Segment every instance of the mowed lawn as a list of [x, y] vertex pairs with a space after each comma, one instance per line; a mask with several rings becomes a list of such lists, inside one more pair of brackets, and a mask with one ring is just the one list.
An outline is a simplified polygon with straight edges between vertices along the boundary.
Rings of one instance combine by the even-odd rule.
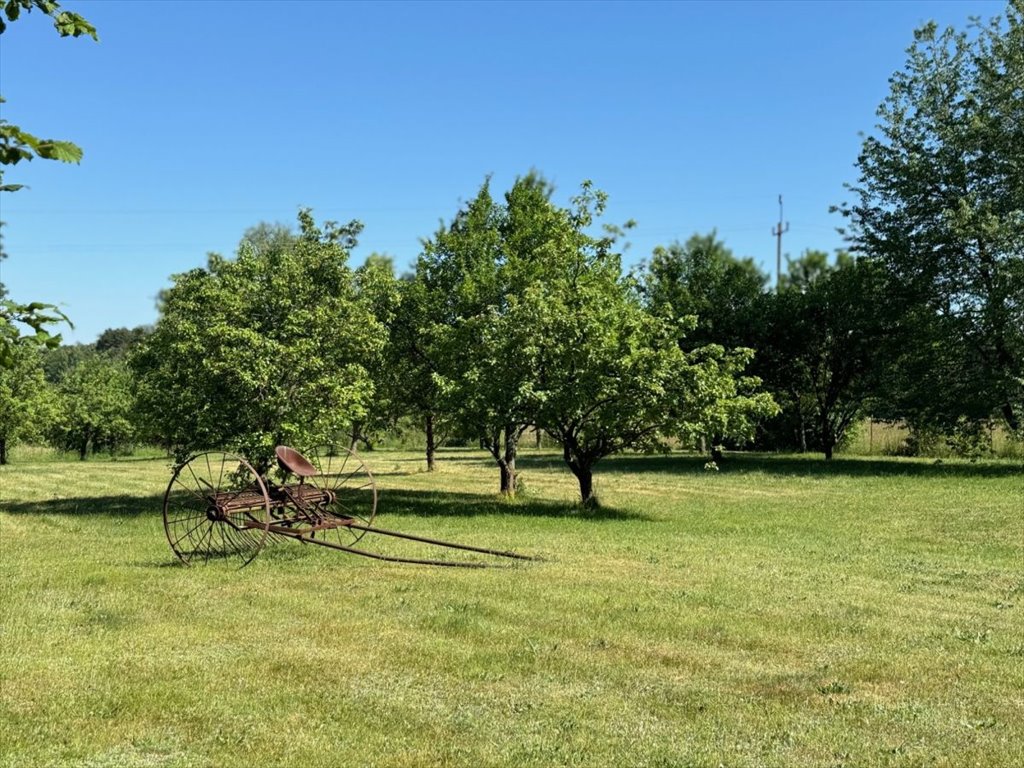
[[[291, 542], [276, 543], [243, 570], [223, 561], [192, 568], [178, 564], [165, 539], [159, 510], [170, 467], [165, 459], [19, 463], [0, 468], [0, 766], [761, 766], [1018, 766], [1024, 764], [1024, 478], [1019, 463], [837, 459], [829, 465], [813, 457], [733, 456], [721, 472], [709, 472], [696, 456], [625, 456], [602, 461], [595, 480], [603, 508], [587, 512], [573, 505], [577, 488], [556, 454], [527, 452], [520, 464], [526, 492], [512, 504], [496, 497], [497, 472], [478, 451], [447, 451], [433, 475], [413, 453], [368, 453], [381, 489], [379, 524], [397, 530], [540, 555], [543, 561], [490, 570], [446, 569], [384, 563]], [[367, 548], [421, 557], [429, 552], [418, 545], [365, 539]]]

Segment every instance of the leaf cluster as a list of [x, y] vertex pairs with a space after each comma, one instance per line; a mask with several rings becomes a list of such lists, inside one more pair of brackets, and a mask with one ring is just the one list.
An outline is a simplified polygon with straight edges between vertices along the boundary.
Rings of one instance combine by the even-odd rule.
[[40, 439], [54, 418], [55, 402], [52, 391], [45, 380], [39, 350], [26, 345], [10, 348], [7, 364], [0, 366], [0, 452], [0, 458], [6, 459], [7, 450], [19, 441]]
[[99, 39], [95, 28], [79, 14], [60, 9], [60, 4], [54, 0], [7, 0], [1, 4], [3, 12], [0, 16], [0, 35], [7, 30], [7, 23], [17, 21], [23, 13], [28, 14], [36, 10], [51, 18], [55, 29], [61, 37], [77, 37], [85, 35], [91, 37], [95, 40]]

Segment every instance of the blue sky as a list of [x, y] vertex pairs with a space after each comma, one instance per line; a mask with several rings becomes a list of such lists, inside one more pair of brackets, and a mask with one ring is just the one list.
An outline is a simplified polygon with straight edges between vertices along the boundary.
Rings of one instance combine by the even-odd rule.
[[777, 195], [783, 193], [790, 229], [782, 242], [786, 253], [842, 246], [829, 206], [844, 200], [843, 182], [853, 182], [861, 132], [871, 132], [890, 75], [902, 67], [914, 28], [928, 19], [963, 28], [971, 14], [987, 18], [1003, 12], [1003, 2], [436, 3], [244, 2], [67, 2], [63, 7], [81, 13], [97, 27], [101, 42], [60, 38], [38, 12], [11, 25], [0, 43], [0, 91], [5, 97], [3, 117], [43, 137], [75, 140], [86, 152], [79, 167], [36, 160], [8, 170], [4, 180], [31, 188], [0, 197], [6, 260], [0, 276], [14, 299], [58, 302], [77, 325], [65, 339], [90, 342], [105, 328], [155, 322], [154, 298], [174, 274], [204, 264], [206, 252], [232, 253], [243, 230], [260, 221], [294, 222], [299, 206], [310, 206], [318, 219], [360, 219], [366, 225], [353, 264], [374, 252], [390, 254], [401, 269], [414, 261], [423, 238], [475, 193], [488, 173], [497, 192], [533, 167], [555, 183], [562, 204], [586, 178], [610, 194], [608, 221], [637, 220], [626, 262], [644, 261], [655, 246], [714, 228], [733, 250], [774, 272]]

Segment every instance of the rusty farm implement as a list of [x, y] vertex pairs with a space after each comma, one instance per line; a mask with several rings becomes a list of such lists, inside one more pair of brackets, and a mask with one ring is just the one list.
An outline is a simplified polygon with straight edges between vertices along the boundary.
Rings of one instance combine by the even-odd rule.
[[225, 452], [206, 452], [195, 455], [176, 467], [163, 499], [164, 530], [173, 551], [184, 564], [206, 563], [214, 559], [235, 560], [241, 567], [252, 561], [269, 541], [290, 539], [384, 561], [458, 567], [488, 567], [489, 563], [402, 557], [368, 551], [356, 546], [368, 534], [402, 539], [441, 548], [461, 550], [498, 558], [529, 560], [537, 559], [512, 552], [476, 547], [383, 529], [374, 525], [378, 499], [375, 481], [369, 469], [354, 451], [341, 448], [311, 454], [309, 458], [284, 445], [274, 451], [283, 481], [280, 485], [259, 472], [245, 459]]

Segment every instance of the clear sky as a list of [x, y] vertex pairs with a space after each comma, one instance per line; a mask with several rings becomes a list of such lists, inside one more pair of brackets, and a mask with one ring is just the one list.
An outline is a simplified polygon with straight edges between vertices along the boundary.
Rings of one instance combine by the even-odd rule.
[[608, 221], [637, 220], [626, 262], [642, 262], [655, 246], [714, 228], [737, 255], [753, 257], [774, 273], [777, 196], [785, 196], [785, 253], [841, 247], [840, 220], [827, 209], [844, 199], [843, 182], [853, 182], [861, 132], [871, 131], [891, 73], [901, 68], [915, 27], [928, 19], [962, 28], [973, 14], [988, 18], [1004, 11], [1003, 2], [880, 2], [556, 3], [133, 2], [65, 0], [97, 27], [101, 41], [59, 38], [46, 18], [35, 12], [11, 25], [0, 40], [2, 117], [42, 137], [73, 140], [86, 152], [80, 167], [38, 160], [9, 169], [4, 180], [31, 188], [0, 196], [6, 261], [0, 269], [13, 299], [58, 302], [77, 326], [65, 339], [90, 342], [104, 329], [155, 322], [154, 298], [174, 274], [204, 264], [207, 251], [232, 254], [243, 230], [261, 221], [292, 223], [300, 206], [311, 206], [317, 219], [360, 219], [366, 226], [353, 265], [373, 252], [390, 254], [401, 269], [413, 262], [425, 237], [475, 193], [488, 173], [497, 193], [533, 167], [557, 184], [556, 200], [563, 204], [585, 178], [610, 194]]

